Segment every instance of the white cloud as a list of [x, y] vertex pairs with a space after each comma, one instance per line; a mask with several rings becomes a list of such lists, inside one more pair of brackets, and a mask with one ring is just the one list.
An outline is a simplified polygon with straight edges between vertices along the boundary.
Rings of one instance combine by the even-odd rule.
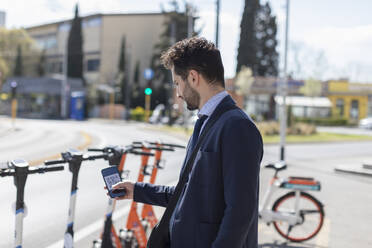
[[334, 68], [334, 73], [328, 73], [330, 76], [337, 77], [337, 74], [344, 74], [352, 80], [359, 81], [372, 81], [372, 75], [371, 71], [372, 67], [372, 25], [362, 25], [364, 26], [348, 27], [325, 27], [310, 31], [304, 34], [302, 38], [303, 42], [310, 46], [324, 51], [329, 62], [330, 66]]

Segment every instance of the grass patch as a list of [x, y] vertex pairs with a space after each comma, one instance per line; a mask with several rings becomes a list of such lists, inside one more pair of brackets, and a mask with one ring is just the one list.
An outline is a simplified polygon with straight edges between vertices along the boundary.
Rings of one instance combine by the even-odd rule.
[[[291, 143], [323, 142], [327, 142], [356, 141], [365, 141], [372, 140], [372, 136], [361, 135], [339, 134], [323, 132], [318, 132], [318, 133], [311, 135], [290, 135], [286, 136], [286, 142]], [[279, 143], [280, 139], [280, 135], [275, 135], [271, 136], [263, 136], [263, 139], [264, 143], [268, 144]]]
[[[286, 143], [300, 143], [323, 142], [334, 142], [355, 141], [368, 141], [372, 140], [372, 136], [362, 135], [339, 134], [333, 133], [321, 132], [311, 135], [286, 135]], [[191, 136], [194, 129], [190, 128], [186, 130], [184, 127], [176, 126], [154, 126], [150, 129], [161, 131], [168, 132], [185, 135], [187, 137]], [[263, 136], [263, 140], [265, 144], [274, 144], [280, 142], [280, 135], [271, 135], [269, 136]]]

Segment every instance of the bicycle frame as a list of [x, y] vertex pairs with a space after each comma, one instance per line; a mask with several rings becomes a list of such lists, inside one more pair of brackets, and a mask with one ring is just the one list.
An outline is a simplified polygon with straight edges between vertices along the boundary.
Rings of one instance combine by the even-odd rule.
[[301, 221], [299, 210], [300, 190], [295, 190], [295, 199], [294, 214], [282, 213], [277, 212], [273, 211], [269, 208], [269, 204], [271, 199], [273, 195], [280, 187], [280, 183], [284, 180], [276, 176], [274, 176], [271, 180], [268, 188], [264, 195], [263, 202], [259, 209], [259, 213], [264, 222], [269, 223], [273, 221], [278, 221], [276, 220], [288, 222], [290, 225], [294, 225], [300, 221]]

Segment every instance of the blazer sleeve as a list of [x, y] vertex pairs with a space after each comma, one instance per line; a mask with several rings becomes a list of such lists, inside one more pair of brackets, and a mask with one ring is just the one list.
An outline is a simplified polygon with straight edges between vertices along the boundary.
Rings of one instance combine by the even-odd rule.
[[175, 186], [167, 186], [155, 185], [147, 183], [137, 182], [134, 187], [134, 193], [133, 195], [134, 201], [152, 205], [155, 205], [165, 207], [167, 206], [170, 198], [173, 194], [175, 189]]
[[254, 225], [258, 216], [259, 173], [263, 150], [262, 138], [256, 126], [248, 119], [228, 120], [225, 126], [222, 135], [223, 137], [221, 142], [223, 186], [226, 208], [225, 206], [224, 215], [216, 238], [212, 245], [213, 248], [234, 247], [242, 247], [249, 235], [257, 235]]

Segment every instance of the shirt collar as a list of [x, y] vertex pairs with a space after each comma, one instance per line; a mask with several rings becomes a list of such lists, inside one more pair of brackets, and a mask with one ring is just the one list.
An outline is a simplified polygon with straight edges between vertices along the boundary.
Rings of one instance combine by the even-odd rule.
[[229, 94], [225, 90], [215, 95], [208, 100], [202, 107], [198, 113], [198, 115], [199, 119], [202, 115], [206, 115], [209, 117], [214, 111], [218, 105], [222, 100], [224, 98]]

